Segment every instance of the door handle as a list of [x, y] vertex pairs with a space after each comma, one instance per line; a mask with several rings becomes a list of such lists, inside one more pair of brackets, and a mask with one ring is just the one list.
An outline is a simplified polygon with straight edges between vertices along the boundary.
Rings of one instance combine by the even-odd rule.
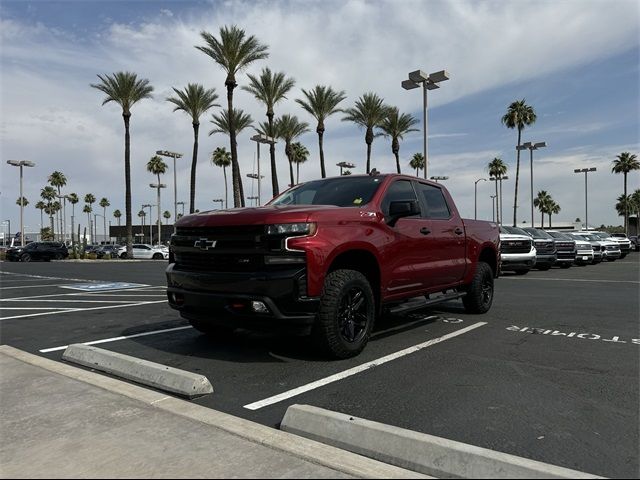
[[424, 235], [427, 235], [431, 233], [431, 230], [426, 227], [424, 227], [420, 229], [420, 233]]
[[460, 227], [456, 227], [454, 231], [454, 233], [458, 235], [462, 235], [464, 232]]

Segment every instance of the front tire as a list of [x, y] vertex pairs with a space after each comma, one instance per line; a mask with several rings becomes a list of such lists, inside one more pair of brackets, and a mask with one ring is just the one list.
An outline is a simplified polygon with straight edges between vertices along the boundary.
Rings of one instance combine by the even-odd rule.
[[321, 297], [317, 320], [312, 333], [313, 340], [320, 350], [335, 359], [344, 359], [356, 356], [364, 349], [369, 340], [375, 320], [375, 298], [369, 282], [363, 274], [354, 270], [341, 269], [332, 272], [327, 275]]
[[20, 257], [20, 261], [25, 262], [31, 262], [32, 260], [30, 254], [23, 254], [21, 258]]
[[152, 258], [155, 260], [162, 260], [164, 258], [162, 254], [158, 253], [154, 254]]
[[492, 304], [494, 292], [494, 278], [493, 271], [487, 263], [483, 262], [478, 262], [475, 274], [471, 282], [467, 287], [467, 293], [463, 298], [463, 304], [467, 313], [478, 314], [482, 314], [488, 312]]

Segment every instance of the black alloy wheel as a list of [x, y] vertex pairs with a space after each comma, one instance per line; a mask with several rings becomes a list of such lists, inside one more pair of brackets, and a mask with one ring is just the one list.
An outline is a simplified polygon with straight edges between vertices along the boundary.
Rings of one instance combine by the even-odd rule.
[[492, 304], [494, 293], [494, 278], [493, 271], [487, 263], [479, 261], [477, 265], [475, 274], [470, 284], [467, 285], [466, 290], [467, 294], [462, 298], [465, 309], [468, 313], [481, 314], [488, 312]]
[[20, 261], [25, 262], [30, 262], [32, 261], [32, 257], [27, 253], [26, 253], [21, 256]]
[[362, 288], [355, 286], [350, 289], [342, 298], [338, 311], [338, 319], [341, 338], [349, 343], [354, 343], [360, 340], [366, 332], [368, 323], [366, 297]]

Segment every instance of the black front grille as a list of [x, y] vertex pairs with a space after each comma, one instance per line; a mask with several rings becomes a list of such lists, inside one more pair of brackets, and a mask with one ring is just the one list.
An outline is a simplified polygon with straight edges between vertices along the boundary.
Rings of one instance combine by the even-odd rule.
[[559, 252], [560, 251], [573, 251], [575, 248], [575, 243], [573, 242], [556, 242], [556, 246]]
[[573, 251], [569, 251], [565, 250], [563, 251], [559, 250], [557, 256], [558, 259], [575, 259], [576, 255], [577, 254]]
[[552, 254], [556, 252], [555, 242], [551, 241], [548, 242], [544, 241], [536, 241], [535, 244], [537, 252], [537, 253], [542, 254]]
[[531, 251], [531, 241], [523, 240], [506, 240], [501, 242], [501, 253], [509, 254], [513, 254], [528, 253]]
[[264, 265], [263, 256], [254, 254], [238, 255], [222, 255], [205, 252], [175, 252], [175, 262], [178, 267], [185, 267], [191, 270], [236, 272], [255, 271], [261, 269]]

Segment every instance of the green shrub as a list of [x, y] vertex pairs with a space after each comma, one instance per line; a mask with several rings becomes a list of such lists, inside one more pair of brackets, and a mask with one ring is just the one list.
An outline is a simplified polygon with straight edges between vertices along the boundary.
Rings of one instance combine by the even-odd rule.
[[92, 260], [96, 260], [97, 258], [97, 254], [93, 253], [89, 253], [87, 256], [88, 259]]

